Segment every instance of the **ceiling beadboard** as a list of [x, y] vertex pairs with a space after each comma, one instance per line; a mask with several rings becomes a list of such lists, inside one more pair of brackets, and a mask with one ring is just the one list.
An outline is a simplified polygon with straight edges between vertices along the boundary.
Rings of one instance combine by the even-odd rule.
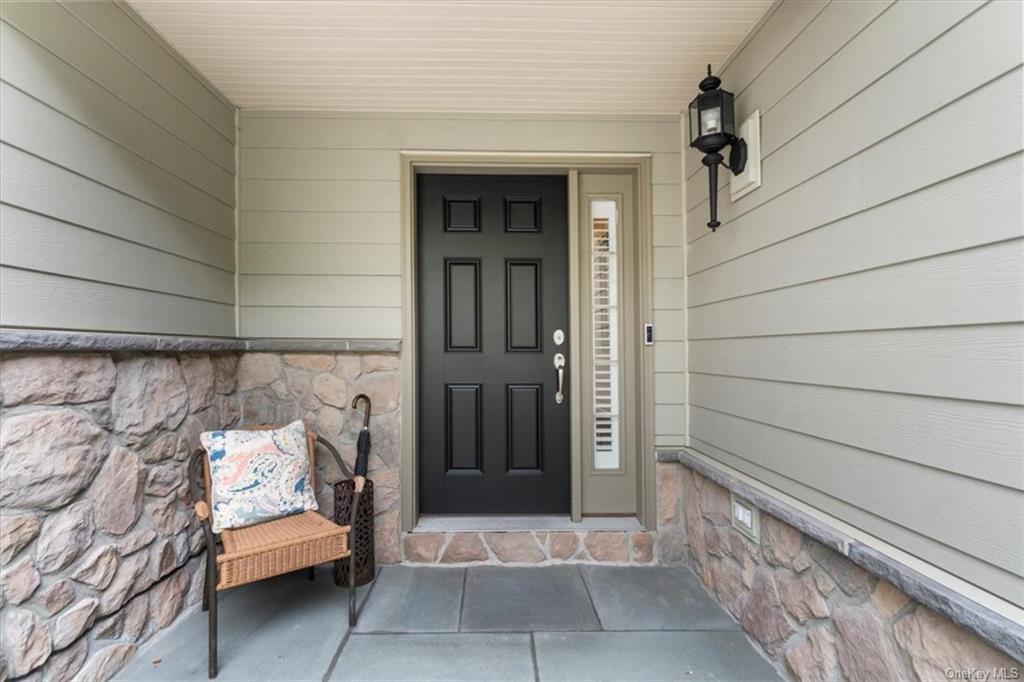
[[506, 1], [378, 0], [290, 1], [268, 0], [131, 0], [131, 6], [213, 84], [240, 108], [360, 111], [409, 111], [523, 113], [676, 113], [685, 108], [708, 64], [721, 64], [764, 14], [773, 0], [528, 0]]

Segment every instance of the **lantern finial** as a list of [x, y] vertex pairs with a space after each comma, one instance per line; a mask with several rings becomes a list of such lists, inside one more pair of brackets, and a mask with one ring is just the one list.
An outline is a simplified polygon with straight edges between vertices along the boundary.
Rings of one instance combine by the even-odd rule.
[[699, 82], [699, 87], [702, 92], [707, 92], [718, 89], [721, 84], [721, 79], [713, 75], [712, 74], [711, 65], [707, 64], [707, 71], [708, 75]]

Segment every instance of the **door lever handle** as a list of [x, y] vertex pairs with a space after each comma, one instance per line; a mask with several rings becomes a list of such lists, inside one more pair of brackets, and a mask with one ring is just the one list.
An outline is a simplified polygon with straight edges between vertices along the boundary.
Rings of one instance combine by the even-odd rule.
[[553, 359], [553, 363], [556, 370], [557, 380], [555, 398], [556, 404], [562, 404], [564, 400], [564, 394], [563, 390], [564, 386], [565, 356], [561, 353], [556, 353]]

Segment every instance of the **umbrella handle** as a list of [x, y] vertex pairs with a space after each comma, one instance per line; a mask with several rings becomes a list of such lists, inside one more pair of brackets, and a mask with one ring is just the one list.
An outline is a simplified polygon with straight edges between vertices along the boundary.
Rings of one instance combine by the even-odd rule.
[[365, 394], [360, 393], [354, 397], [351, 405], [353, 409], [357, 409], [359, 400], [365, 401], [365, 409], [363, 427], [364, 429], [368, 428], [372, 406], [370, 398]]

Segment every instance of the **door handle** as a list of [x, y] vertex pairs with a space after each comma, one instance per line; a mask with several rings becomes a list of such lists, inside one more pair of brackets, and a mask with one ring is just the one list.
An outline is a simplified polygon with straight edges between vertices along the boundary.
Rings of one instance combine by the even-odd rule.
[[556, 353], [553, 359], [553, 363], [556, 370], [557, 382], [555, 397], [556, 404], [562, 404], [564, 400], [564, 394], [563, 390], [564, 386], [565, 356], [561, 353]]

